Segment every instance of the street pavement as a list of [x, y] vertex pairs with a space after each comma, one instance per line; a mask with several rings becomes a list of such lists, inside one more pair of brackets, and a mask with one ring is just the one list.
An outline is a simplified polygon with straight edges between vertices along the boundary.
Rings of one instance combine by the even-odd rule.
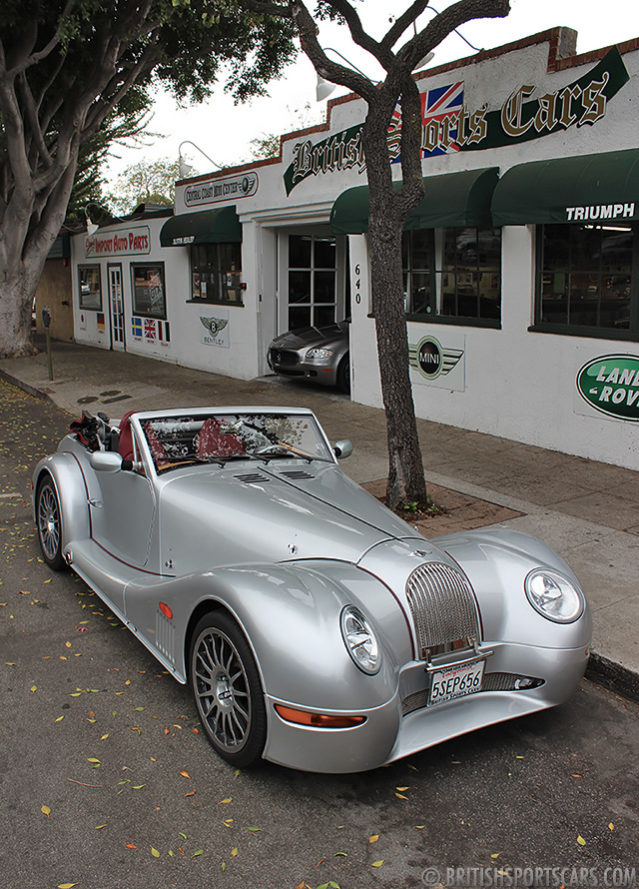
[[[618, 692], [639, 700], [639, 472], [454, 427], [421, 420], [417, 421], [428, 482], [512, 511], [500, 524], [544, 539], [566, 559], [582, 582], [593, 613], [594, 632], [589, 675]], [[313, 410], [332, 441], [347, 437], [353, 441], [354, 453], [342, 468], [361, 485], [385, 478], [388, 470], [384, 411], [351, 402], [349, 398], [314, 386], [273, 377], [244, 381], [134, 355], [55, 341], [52, 345], [53, 380], [49, 380], [46, 354], [0, 361], [0, 375], [30, 392], [47, 398], [75, 417], [84, 407], [92, 413], [103, 410], [113, 419], [132, 409], [213, 405], [304, 405]]]
[[77, 575], [69, 571], [52, 572], [41, 558], [28, 495], [31, 469], [38, 457], [52, 451], [68, 426], [69, 416], [48, 400], [38, 400], [0, 380], [0, 713], [0, 887], [12, 889], [303, 889], [465, 889], [469, 887], [636, 889], [639, 870], [639, 705], [584, 679], [565, 705], [467, 734], [368, 773], [344, 775], [301, 773], [267, 762], [239, 771], [216, 756], [203, 735], [189, 688], [177, 684]]

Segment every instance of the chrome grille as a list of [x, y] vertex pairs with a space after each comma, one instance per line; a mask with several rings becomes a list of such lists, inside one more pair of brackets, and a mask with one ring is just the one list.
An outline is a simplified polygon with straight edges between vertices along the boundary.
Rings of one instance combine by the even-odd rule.
[[429, 651], [436, 653], [442, 650], [442, 646], [452, 646], [458, 649], [460, 640], [472, 640], [479, 644], [480, 636], [477, 610], [473, 591], [468, 580], [459, 570], [444, 563], [424, 563], [411, 573], [406, 584], [406, 593], [415, 626], [418, 655], [425, 658]]

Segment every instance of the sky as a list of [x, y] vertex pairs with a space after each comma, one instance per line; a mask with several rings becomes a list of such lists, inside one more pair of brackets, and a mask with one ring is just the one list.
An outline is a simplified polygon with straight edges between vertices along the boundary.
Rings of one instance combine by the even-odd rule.
[[[177, 159], [180, 149], [185, 162], [193, 168], [193, 175], [204, 174], [220, 167], [231, 166], [250, 161], [252, 157], [251, 139], [293, 131], [325, 120], [327, 100], [316, 102], [317, 76], [310, 62], [301, 53], [298, 60], [287, 68], [281, 78], [268, 86], [269, 95], [238, 106], [220, 87], [204, 104], [180, 108], [169, 94], [158, 94], [148, 129], [160, 136], [148, 136], [144, 148], [117, 147], [106, 174], [112, 183], [126, 167], [142, 160]], [[598, 3], [586, 0], [511, 0], [511, 11], [507, 19], [487, 19], [471, 21], [449, 36], [436, 50], [431, 66], [475, 54], [466, 41], [478, 49], [490, 49], [556, 26], [568, 26], [577, 31], [577, 53], [585, 52], [639, 36], [639, 3], [635, 0], [608, 0]], [[371, 78], [379, 77], [381, 72], [373, 58], [352, 44], [345, 28], [332, 23], [321, 23], [320, 43], [336, 61], [343, 61], [330, 51], [335, 49]], [[389, 9], [403, 10], [409, 5], [407, 0], [392, 5], [386, 0], [366, 0], [358, 6], [366, 29], [379, 38], [389, 25]], [[440, 11], [450, 4], [450, 0], [435, 0], [435, 10]], [[425, 25], [433, 14], [427, 11], [418, 20], [418, 27]], [[331, 99], [347, 91], [336, 88]]]

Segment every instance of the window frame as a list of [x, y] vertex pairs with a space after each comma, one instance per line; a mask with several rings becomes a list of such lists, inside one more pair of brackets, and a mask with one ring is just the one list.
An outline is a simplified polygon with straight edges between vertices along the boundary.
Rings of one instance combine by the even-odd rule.
[[[231, 242], [211, 242], [200, 244], [191, 244], [189, 252], [189, 286], [190, 296], [186, 301], [187, 303], [228, 306], [233, 307], [244, 307], [243, 290], [241, 285], [242, 263], [241, 243]], [[200, 265], [194, 267], [194, 251], [201, 248], [215, 248], [215, 271], [217, 292], [228, 292], [228, 282], [223, 286], [223, 278], [232, 275], [237, 279], [235, 289], [239, 297], [233, 300], [223, 299], [216, 295], [212, 297], [208, 295], [208, 282], [207, 286], [207, 296], [194, 296], [194, 277], [195, 273], [200, 273], [200, 289], [201, 287], [201, 276]], [[220, 259], [220, 250], [223, 247], [239, 248], [239, 268], [228, 270], [223, 269]]]
[[[444, 252], [446, 233], [450, 231], [455, 239], [461, 230], [474, 229], [478, 242], [482, 231], [499, 231], [499, 263], [495, 270], [498, 277], [499, 305], [499, 318], [494, 318], [465, 315], [444, 314], [436, 311], [430, 313], [406, 311], [406, 319], [411, 322], [497, 329], [502, 328], [502, 245], [501, 228], [494, 226], [473, 226], [469, 225], [444, 228], [420, 229], [416, 231], [432, 232], [434, 269], [414, 269], [411, 264], [412, 252], [410, 246], [405, 253], [405, 238], [412, 240], [412, 231], [405, 231], [403, 235], [402, 248], [402, 270], [406, 287], [406, 301], [410, 301], [411, 275], [421, 273], [429, 276], [435, 303], [437, 299], [436, 290], [438, 276], [445, 274], [444, 265]], [[476, 268], [477, 280], [475, 293], [478, 309], [481, 296], [480, 287], [480, 255], [478, 251]], [[457, 253], [453, 273], [456, 280], [458, 273]], [[408, 265], [404, 264], [407, 257]]]
[[[164, 261], [154, 260], [148, 260], [144, 262], [133, 262], [130, 264], [131, 284], [131, 301], [132, 315], [138, 317], [142, 317], [159, 320], [167, 320], [167, 301], [166, 286], [165, 265]], [[148, 269], [152, 267], [160, 270], [161, 278], [163, 314], [151, 311], [139, 310], [136, 303], [136, 292], [135, 275], [136, 269], [143, 268]]]
[[[86, 311], [92, 311], [103, 312], [103, 294], [101, 268], [100, 263], [90, 264], [78, 264], [78, 282], [79, 308]], [[84, 304], [82, 289], [82, 272], [91, 270], [97, 272], [98, 291], [90, 291], [91, 296], [97, 292], [99, 295], [99, 306]]]
[[[616, 341], [639, 341], [639, 223], [629, 223], [627, 227], [633, 231], [632, 256], [630, 274], [630, 314], [628, 329], [543, 321], [542, 316], [542, 306], [544, 267], [544, 231], [547, 225], [539, 224], [534, 227], [534, 253], [535, 261], [533, 323], [528, 327], [529, 332], [587, 338], [592, 338]], [[574, 227], [573, 223], [563, 223], [567, 227]], [[572, 273], [572, 265], [569, 263], [568, 274]], [[603, 226], [593, 225], [593, 228], [603, 229]], [[603, 273], [600, 266], [599, 273], [600, 281]], [[601, 289], [599, 289], [599, 302], [601, 303]], [[568, 302], [570, 305], [570, 291], [568, 291]], [[550, 223], [554, 226], [562, 223]]]

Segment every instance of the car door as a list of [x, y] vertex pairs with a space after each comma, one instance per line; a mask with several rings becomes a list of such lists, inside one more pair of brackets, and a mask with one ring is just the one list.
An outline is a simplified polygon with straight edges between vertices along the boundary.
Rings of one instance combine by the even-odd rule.
[[[154, 571], [158, 567], [154, 564], [157, 548], [152, 546], [157, 533], [157, 500], [153, 482], [147, 469], [141, 468], [136, 471], [126, 470], [96, 473], [100, 487], [99, 496], [91, 498], [90, 502], [93, 539], [105, 550], [124, 564], [147, 571]], [[134, 458], [139, 467], [145, 467], [140, 458], [140, 447], [134, 432]], [[122, 610], [123, 602], [115, 602], [118, 608]]]

